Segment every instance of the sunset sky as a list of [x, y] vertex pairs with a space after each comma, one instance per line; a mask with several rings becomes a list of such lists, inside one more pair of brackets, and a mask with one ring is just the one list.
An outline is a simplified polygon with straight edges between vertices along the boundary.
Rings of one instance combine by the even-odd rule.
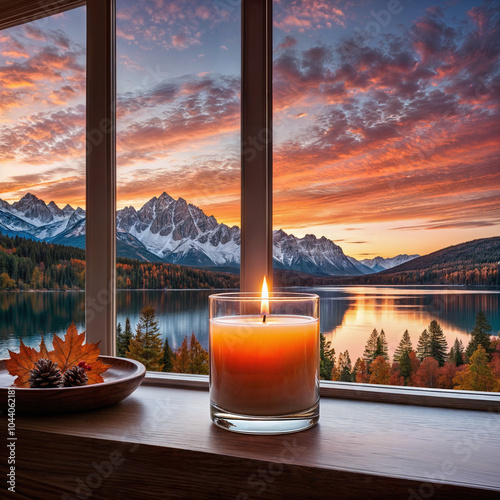
[[[308, 233], [329, 237], [355, 258], [414, 253], [424, 254], [455, 243], [500, 234], [500, 1], [399, 1], [274, 0], [274, 225], [300, 237]], [[189, 0], [117, 0], [118, 124], [118, 208], [141, 204], [165, 191], [176, 198], [181, 196], [228, 225], [239, 224], [240, 42], [240, 13], [233, 1]], [[85, 205], [85, 8], [79, 9], [0, 32], [0, 197], [12, 203], [28, 192], [59, 204]]]

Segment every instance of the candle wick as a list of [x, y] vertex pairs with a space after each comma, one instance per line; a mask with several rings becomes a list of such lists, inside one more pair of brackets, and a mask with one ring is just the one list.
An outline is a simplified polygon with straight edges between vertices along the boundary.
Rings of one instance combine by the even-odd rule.
[[266, 319], [267, 315], [265, 313], [263, 316], [263, 323], [267, 322], [266, 321]]

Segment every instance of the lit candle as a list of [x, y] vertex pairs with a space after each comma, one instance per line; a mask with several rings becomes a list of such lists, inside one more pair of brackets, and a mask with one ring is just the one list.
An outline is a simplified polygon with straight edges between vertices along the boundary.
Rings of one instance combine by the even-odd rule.
[[[273, 294], [270, 298], [265, 280], [262, 293], [257, 302], [254, 294], [245, 298], [244, 294], [220, 294], [220, 298], [233, 295], [235, 301], [239, 301], [239, 307], [225, 307], [229, 314], [212, 315], [210, 322], [210, 395], [212, 404], [218, 409], [237, 415], [268, 417], [299, 414], [310, 410], [318, 404], [319, 354], [319, 315], [310, 312], [317, 309], [317, 296], [302, 294]], [[309, 301], [309, 309], [303, 307], [305, 302]], [[254, 309], [260, 305], [260, 314]]]

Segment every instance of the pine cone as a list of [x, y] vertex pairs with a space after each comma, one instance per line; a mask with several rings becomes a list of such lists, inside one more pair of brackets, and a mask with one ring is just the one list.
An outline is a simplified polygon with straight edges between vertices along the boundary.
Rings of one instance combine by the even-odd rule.
[[57, 366], [57, 364], [48, 359], [42, 358], [37, 361], [34, 368], [31, 371], [29, 379], [30, 388], [54, 388], [61, 387], [62, 382], [62, 378], [60, 370]]
[[84, 368], [79, 366], [74, 366], [69, 369], [64, 373], [63, 378], [63, 387], [74, 387], [87, 385], [88, 381], [88, 377], [86, 373]]

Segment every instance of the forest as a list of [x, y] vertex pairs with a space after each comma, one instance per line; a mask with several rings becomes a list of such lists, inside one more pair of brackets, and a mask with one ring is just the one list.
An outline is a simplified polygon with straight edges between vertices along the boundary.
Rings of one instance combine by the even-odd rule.
[[[373, 330], [367, 341], [363, 355], [353, 365], [348, 351], [339, 354], [337, 359], [334, 350], [323, 334], [320, 335], [320, 377], [324, 380], [389, 385], [495, 392], [500, 392], [500, 338], [491, 336], [492, 328], [485, 314], [479, 311], [467, 346], [457, 339], [450, 349], [440, 324], [435, 319], [423, 331], [414, 347], [408, 331], [404, 332], [391, 361], [384, 331]], [[146, 306], [141, 310], [138, 323], [134, 333], [128, 317], [123, 329], [121, 324], [117, 324], [117, 355], [140, 361], [146, 366], [147, 370], [180, 373], [209, 374], [209, 353], [203, 348], [193, 332], [190, 337], [186, 336], [178, 349], [172, 351], [167, 338], [163, 341], [153, 306]]]
[[[0, 234], [0, 290], [72, 290], [85, 288], [85, 250], [77, 248], [35, 241], [19, 237], [11, 237]], [[155, 289], [174, 288], [179, 289], [202, 288], [237, 288], [239, 284], [239, 276], [227, 273], [217, 272], [164, 263], [147, 263], [117, 256], [117, 289]]]
[[[370, 275], [342, 277], [315, 276], [288, 270], [274, 270], [274, 286], [308, 286], [370, 284], [405, 285], [430, 284], [481, 286], [499, 286], [500, 238], [486, 238], [453, 246], [410, 261], [393, 269]], [[0, 290], [76, 290], [85, 288], [85, 250], [78, 248], [7, 236], [0, 233]], [[145, 262], [124, 257], [117, 257], [117, 289], [148, 289], [239, 288], [239, 276], [234, 274], [163, 263]]]
[[492, 328], [485, 314], [480, 311], [476, 316], [476, 322], [471, 334], [470, 340], [466, 348], [457, 338], [452, 347], [448, 348], [447, 340], [439, 323], [434, 319], [420, 336], [415, 348], [407, 330], [403, 334], [400, 342], [391, 360], [388, 353], [388, 346], [383, 328], [379, 333], [375, 328], [368, 338], [362, 358], [358, 358], [353, 366], [348, 350], [339, 354], [338, 359], [330, 343], [322, 334], [320, 348], [320, 375], [323, 380], [391, 385], [478, 391], [500, 391], [500, 338], [491, 336]]

